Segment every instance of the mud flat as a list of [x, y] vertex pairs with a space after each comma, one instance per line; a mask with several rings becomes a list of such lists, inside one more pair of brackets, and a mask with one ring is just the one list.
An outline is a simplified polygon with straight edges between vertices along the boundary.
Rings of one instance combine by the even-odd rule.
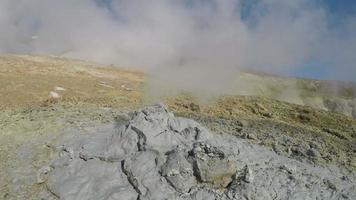
[[[18, 148], [16, 157], [21, 167], [9, 169], [7, 188], [4, 199], [23, 199], [27, 198], [62, 199], [207, 199], [356, 199], [355, 173], [343, 167], [332, 164], [317, 164], [312, 162], [307, 158], [311, 152], [297, 157], [279, 154], [265, 146], [254, 143], [252, 137], [244, 139], [227, 131], [213, 132], [192, 119], [177, 117], [162, 104], [158, 104], [134, 111], [115, 111], [111, 110], [97, 111], [97, 114], [111, 113], [112, 118], [93, 120], [88, 119], [86, 124], [60, 130], [61, 134], [53, 134], [35, 138], [26, 142], [28, 149], [25, 144]], [[48, 153], [34, 159], [37, 150], [37, 157], [40, 151]], [[34, 145], [41, 149], [33, 150]], [[38, 166], [34, 167], [35, 159]]]

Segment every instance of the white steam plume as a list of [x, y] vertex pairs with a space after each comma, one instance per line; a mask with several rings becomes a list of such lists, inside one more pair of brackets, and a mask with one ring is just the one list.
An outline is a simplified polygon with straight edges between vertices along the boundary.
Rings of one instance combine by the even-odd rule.
[[319, 0], [257, 0], [251, 1], [243, 0], [100, 0], [0, 0], [0, 53], [23, 53], [54, 54], [91, 60], [142, 69], [149, 72], [156, 81], [150, 82], [154, 85], [163, 83], [167, 88], [178, 87], [182, 89], [205, 89], [215, 91], [227, 90], [236, 76], [238, 70], [250, 69], [274, 73], [292, 71], [310, 61], [316, 61], [322, 64], [326, 63], [331, 66], [328, 70], [331, 79], [341, 79], [356, 80], [356, 38], [356, 27], [355, 18], [350, 17], [335, 28], [330, 25], [330, 14]]

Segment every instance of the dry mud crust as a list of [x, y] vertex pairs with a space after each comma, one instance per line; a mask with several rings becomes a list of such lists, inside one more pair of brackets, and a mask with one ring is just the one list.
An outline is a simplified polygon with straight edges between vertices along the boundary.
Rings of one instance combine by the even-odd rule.
[[196, 122], [185, 118], [176, 117], [161, 105], [155, 105], [135, 112], [123, 118], [118, 125], [100, 127], [100, 135], [94, 130], [90, 133], [74, 137], [69, 133], [59, 141], [55, 147], [57, 154], [46, 169], [50, 169], [42, 182], [47, 185], [47, 193], [41, 193], [47, 197], [66, 199], [119, 199], [123, 197], [130, 199], [318, 199], [356, 199], [355, 184], [355, 175], [332, 165], [320, 166], [279, 155], [272, 151], [227, 133], [213, 133]]
[[[306, 158], [314, 163], [331, 163], [344, 166], [349, 170], [356, 171], [356, 120], [350, 117], [330, 112], [314, 109], [310, 107], [296, 105], [265, 98], [255, 97], [233, 96], [222, 97], [208, 104], [201, 104], [193, 98], [187, 95], [181, 97], [168, 99], [170, 107], [177, 115], [194, 119], [218, 133], [223, 132], [233, 134], [239, 137], [248, 139], [255, 143], [271, 148], [278, 153], [293, 157], [297, 159], [304, 159]], [[192, 104], [193, 104], [200, 109], [192, 109]]]
[[346, 138], [334, 137], [330, 137], [331, 133], [327, 132], [329, 130], [321, 131], [315, 131], [283, 122], [278, 122], [266, 119], [225, 119], [216, 117], [200, 116], [191, 117], [197, 121], [217, 133], [227, 133], [236, 136], [240, 138], [247, 139], [252, 143], [267, 147], [280, 155], [283, 155], [298, 160], [303, 160], [314, 164], [323, 165], [329, 164], [338, 165], [342, 168], [351, 172], [355, 172], [356, 168], [356, 147], [355, 142], [347, 140]]
[[[190, 102], [183, 112], [176, 112], [180, 115], [193, 118], [213, 131], [214, 135], [227, 134], [245, 140], [250, 143], [269, 147], [263, 151], [274, 151], [281, 155], [300, 162], [329, 168], [334, 165], [344, 165], [335, 167], [345, 175], [344, 179], [349, 179], [349, 161], [355, 158], [354, 154], [346, 153], [354, 149], [352, 141], [352, 119], [339, 115], [315, 111], [303, 112], [310, 109], [268, 100], [249, 98], [245, 101], [243, 97], [241, 101], [237, 99], [221, 102], [217, 105], [210, 107], [210, 112], [200, 105]], [[48, 106], [2, 110], [0, 114], [1, 125], [0, 172], [1, 180], [0, 184], [1, 198], [8, 199], [37, 199], [38, 194], [45, 192], [49, 162], [56, 154], [58, 141], [63, 139], [63, 134], [67, 135], [70, 141], [75, 135], [88, 134], [105, 134], [119, 131], [110, 125], [117, 126], [116, 121], [125, 121], [126, 118], [122, 109], [104, 108], [95, 104], [59, 102]], [[184, 166], [178, 169], [184, 172], [182, 176], [184, 183], [190, 183], [198, 180], [205, 180], [221, 189], [226, 188], [226, 184], [233, 179], [223, 174], [214, 178], [205, 173], [204, 179], [199, 178], [197, 174], [189, 177], [190, 170]], [[254, 106], [256, 102], [260, 104], [260, 111], [266, 110], [272, 113], [272, 117], [265, 116], [259, 113], [256, 114], [248, 108]], [[301, 113], [311, 120], [304, 123], [308, 126], [303, 126], [304, 121], [282, 112], [285, 108], [288, 113]], [[163, 176], [172, 176], [167, 181], [167, 185], [174, 181], [176, 171], [173, 173], [165, 172]], [[182, 158], [185, 154], [181, 152], [171, 155], [170, 160], [174, 161], [173, 157]], [[176, 191], [186, 191], [178, 183]], [[54, 198], [52, 194], [48, 194], [45, 199]], [[245, 166], [237, 165], [241, 174], [243, 170], [239, 168]], [[323, 122], [315, 121], [318, 119], [327, 119]], [[140, 146], [140, 150], [144, 149], [143, 141]], [[199, 195], [202, 191], [196, 190]], [[108, 125], [103, 127], [103, 123]], [[294, 146], [299, 148], [294, 150]], [[178, 111], [175, 107], [171, 107]], [[180, 163], [184, 163], [181, 159]]]
[[[117, 117], [128, 110], [100, 107], [96, 105], [79, 103], [79, 104], [56, 103], [45, 107], [38, 107], [11, 109], [5, 109], [0, 112], [0, 199], [38, 199], [34, 196], [44, 188], [43, 184], [36, 183], [42, 179], [37, 172], [41, 169], [45, 171], [47, 165], [54, 153], [54, 150], [51, 144], [63, 136], [64, 132], [71, 132], [73, 137], [77, 134], [84, 134], [89, 131], [87, 127], [91, 129], [96, 126], [101, 126], [108, 123], [114, 123]], [[97, 133], [101, 132], [98, 129]]]

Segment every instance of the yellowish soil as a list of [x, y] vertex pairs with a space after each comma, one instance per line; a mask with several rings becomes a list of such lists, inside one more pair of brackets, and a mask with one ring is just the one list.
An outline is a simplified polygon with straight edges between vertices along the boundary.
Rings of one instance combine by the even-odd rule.
[[[106, 106], [127, 106], [138, 105], [142, 97], [142, 86], [144, 78], [144, 74], [142, 72], [119, 69], [109, 66], [103, 66], [93, 63], [56, 57], [32, 56], [7, 55], [5, 56], [0, 56], [0, 107], [4, 108], [19, 107], [24, 107], [44, 104], [50, 100], [49, 95], [51, 91], [57, 92], [61, 97], [55, 101], [72, 102], [86, 102]], [[65, 91], [55, 91], [55, 87], [60, 87], [65, 89]]]

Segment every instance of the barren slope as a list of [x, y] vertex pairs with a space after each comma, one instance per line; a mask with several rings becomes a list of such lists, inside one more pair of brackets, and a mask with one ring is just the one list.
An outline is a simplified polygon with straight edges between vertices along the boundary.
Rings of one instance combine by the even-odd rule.
[[[109, 123], [115, 123], [123, 112], [151, 103], [146, 100], [144, 94], [144, 80], [145, 76], [142, 72], [132, 71], [106, 66], [84, 61], [48, 56], [6, 55], [0, 57], [0, 106], [2, 110], [0, 114], [0, 181], [0, 199], [31, 199], [46, 186], [37, 182], [36, 172], [45, 166], [53, 155], [52, 144], [65, 133], [72, 132], [86, 132], [88, 127]], [[221, 132], [228, 133], [251, 143], [266, 147], [278, 154], [292, 159], [305, 161], [318, 165], [334, 165], [339, 167], [347, 173], [354, 173], [356, 169], [356, 120], [346, 115], [329, 112], [325, 106], [328, 99], [338, 112], [349, 111], [353, 96], [352, 89], [353, 85], [345, 85], [346, 90], [341, 90], [336, 93], [331, 92], [326, 88], [328, 84], [315, 81], [248, 74], [243, 74], [244, 77], [258, 84], [259, 94], [264, 97], [248, 96], [237, 96], [233, 95], [216, 97], [202, 103], [188, 92], [178, 96], [161, 98], [176, 115], [193, 118], [217, 133]], [[288, 96], [295, 104], [274, 100], [270, 98], [272, 96], [282, 100], [291, 101], [284, 98], [283, 88], [293, 88], [296, 84], [300, 90], [296, 96]], [[316, 99], [321, 104], [308, 104], [306, 99]], [[51, 91], [59, 94], [60, 98], [54, 99], [49, 97]], [[304, 105], [312, 105], [318, 109]], [[236, 92], [242, 92], [237, 87]]]
[[65, 89], [65, 91], [59, 91], [61, 97], [61, 101], [68, 102], [86, 102], [110, 106], [129, 106], [138, 104], [142, 96], [141, 86], [144, 78], [142, 72], [137, 72], [114, 68], [109, 66], [102, 66], [98, 64], [84, 61], [56, 57], [42, 56], [12, 55], [0, 56], [0, 107], [20, 107], [40, 105], [48, 101], [50, 91], [55, 91], [55, 87], [60, 87]]

